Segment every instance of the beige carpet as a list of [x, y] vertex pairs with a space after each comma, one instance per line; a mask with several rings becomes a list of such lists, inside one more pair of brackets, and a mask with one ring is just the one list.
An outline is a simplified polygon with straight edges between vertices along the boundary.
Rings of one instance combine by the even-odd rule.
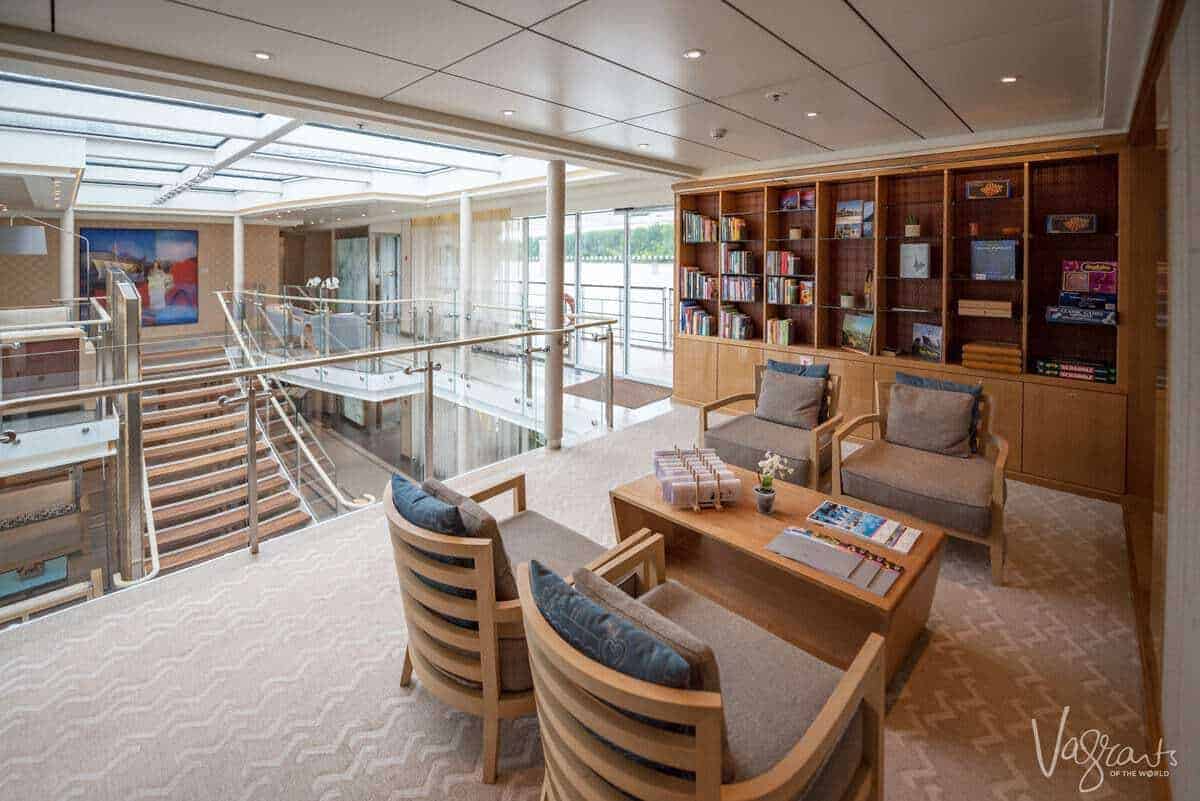
[[[632, 409], [636, 409], [670, 397], [672, 393], [670, 388], [643, 382], [620, 378], [614, 378], [613, 387], [613, 401], [615, 405]], [[565, 387], [564, 392], [598, 402], [603, 400], [603, 391], [602, 378], [598, 377], [587, 381]]]
[[[378, 509], [265, 543], [257, 560], [240, 553], [0, 634], [0, 800], [9, 801], [112, 800], [151, 798], [233, 801], [237, 799], [364, 801], [371, 799], [536, 799], [541, 776], [540, 747], [533, 719], [503, 726], [502, 782], [489, 788], [478, 783], [480, 724], [440, 705], [418, 686], [405, 691], [398, 686], [405, 632], [385, 526]], [[927, 648], [901, 688], [887, 721], [886, 780], [889, 801], [1044, 801], [1151, 797], [1145, 780], [1107, 778], [1098, 792], [1079, 794], [1082, 767], [1060, 763], [1051, 779], [1042, 776], [1035, 756], [1030, 719], [1053, 741], [1063, 706], [1071, 706], [1067, 736], [1095, 727], [1114, 740], [1142, 749], [1138, 664], [1118, 507], [1014, 483], [1008, 507], [1012, 557], [1007, 588], [991, 587], [983, 550], [952, 542], [935, 599]], [[468, 488], [521, 469], [528, 474], [531, 504], [605, 543], [613, 541], [606, 490], [643, 472], [651, 447], [692, 441], [696, 411], [680, 408], [647, 422], [560, 453], [537, 451], [459, 482]]]

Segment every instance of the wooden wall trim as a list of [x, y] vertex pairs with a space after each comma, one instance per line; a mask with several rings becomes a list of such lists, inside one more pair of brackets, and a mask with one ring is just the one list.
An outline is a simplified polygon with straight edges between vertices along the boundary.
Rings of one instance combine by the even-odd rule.
[[1155, 25], [1134, 108], [1130, 119], [1129, 140], [1132, 145], [1155, 144], [1156, 107], [1155, 88], [1175, 31], [1177, 27], [1187, 0], [1163, 0]]

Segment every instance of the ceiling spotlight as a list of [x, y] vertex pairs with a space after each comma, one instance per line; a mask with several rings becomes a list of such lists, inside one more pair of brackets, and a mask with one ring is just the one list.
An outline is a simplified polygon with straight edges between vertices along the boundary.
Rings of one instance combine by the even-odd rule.
[[272, 54], [268, 52], [264, 51], [255, 51], [253, 54], [256, 59], [263, 61], [268, 61], [272, 59]]
[[646, 150], [650, 147], [649, 143], [640, 143], [636, 146], [642, 150]]
[[706, 51], [702, 49], [690, 49], [683, 52], [683, 58], [690, 60], [697, 60], [703, 57], [706, 53]]
[[819, 114], [819, 112], [813, 111], [808, 111], [810, 112], [806, 112], [806, 117], [811, 118], [816, 118]]
[[1004, 76], [1000, 79], [1002, 83], [1010, 84], [1018, 81], [1018, 76], [1013, 76]]
[[335, 221], [341, 221], [342, 218], [341, 217], [337, 217], [336, 216]]
[[515, 110], [511, 109], [505, 109], [501, 112], [504, 117], [511, 117], [515, 115]]
[[365, 212], [361, 214], [362, 217], [366, 217], [367, 216], [367, 212], [366, 214]]

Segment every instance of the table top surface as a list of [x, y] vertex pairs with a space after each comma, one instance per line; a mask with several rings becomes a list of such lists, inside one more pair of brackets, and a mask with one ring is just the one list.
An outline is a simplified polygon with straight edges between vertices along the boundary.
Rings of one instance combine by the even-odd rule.
[[[775, 481], [776, 498], [773, 512], [767, 516], [757, 511], [753, 487], [757, 485], [757, 476], [743, 468], [727, 465], [743, 483], [743, 494], [737, 504], [725, 506], [723, 510], [707, 509], [697, 512], [688, 507], [678, 508], [663, 500], [659, 482], [652, 473], [611, 490], [611, 497], [740, 550], [754, 557], [829, 588], [839, 595], [886, 612], [895, 608], [942, 548], [945, 536], [941, 530], [913, 517], [852, 498], [837, 499], [829, 495], [785, 482]], [[849, 582], [768, 550], [766, 546], [788, 526], [817, 531], [870, 552], [904, 568], [901, 575], [882, 597]], [[872, 512], [922, 531], [908, 555], [858, 536], [808, 521], [807, 516], [825, 500], [834, 500], [856, 509]]]

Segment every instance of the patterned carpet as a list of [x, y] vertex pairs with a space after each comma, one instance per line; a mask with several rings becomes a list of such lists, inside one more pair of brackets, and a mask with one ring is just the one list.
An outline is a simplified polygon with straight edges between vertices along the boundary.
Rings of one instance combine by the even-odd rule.
[[[504, 725], [500, 784], [480, 785], [479, 722], [446, 709], [415, 684], [409, 691], [398, 687], [405, 632], [385, 525], [379, 509], [368, 509], [344, 519], [266, 543], [257, 559], [241, 552], [0, 634], [0, 798], [4, 801], [155, 799], [365, 801], [369, 799], [536, 799], [542, 770], [535, 720]], [[887, 721], [886, 798], [943, 801], [1150, 798], [1145, 780], [1108, 777], [1097, 791], [1080, 794], [1081, 766], [1060, 762], [1051, 778], [1044, 777], [1036, 759], [1030, 720], [1037, 718], [1048, 757], [1064, 706], [1071, 707], [1066, 737], [1094, 728], [1143, 751], [1139, 673], [1119, 508], [1014, 482], [1007, 507], [1011, 556], [1008, 587], [991, 587], [983, 549], [950, 543], [930, 621], [928, 644], [900, 687]], [[536, 451], [457, 483], [470, 489], [494, 474], [528, 473], [530, 505], [605, 543], [613, 542], [606, 490], [643, 472], [650, 447], [692, 442], [696, 411], [679, 407], [654, 420], [558, 453]]]

